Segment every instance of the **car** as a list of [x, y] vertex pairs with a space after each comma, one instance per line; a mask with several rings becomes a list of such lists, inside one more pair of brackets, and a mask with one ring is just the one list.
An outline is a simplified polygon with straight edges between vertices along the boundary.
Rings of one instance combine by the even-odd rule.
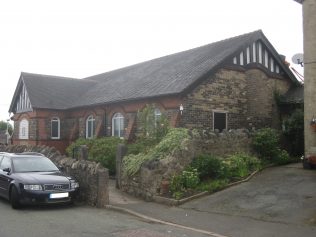
[[316, 155], [309, 155], [307, 156], [303, 156], [301, 157], [303, 165], [303, 168], [306, 169], [310, 169], [316, 167]]
[[10, 201], [12, 208], [17, 209], [26, 204], [45, 204], [68, 203], [72, 203], [79, 194], [79, 183], [73, 178], [63, 173], [50, 159], [39, 153], [30, 152], [20, 153], [10, 153], [0, 152], [0, 196]]

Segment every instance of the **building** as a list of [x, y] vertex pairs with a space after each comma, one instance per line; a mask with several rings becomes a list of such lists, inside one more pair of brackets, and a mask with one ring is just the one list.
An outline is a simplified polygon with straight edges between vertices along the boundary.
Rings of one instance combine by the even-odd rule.
[[165, 114], [169, 120], [171, 126], [211, 130], [235, 129], [242, 128], [279, 127], [278, 107], [275, 100], [276, 93], [283, 95], [291, 88], [301, 85], [289, 69], [284, 57], [279, 55], [263, 33], [259, 30], [192, 49], [101, 74], [82, 79], [77, 79], [26, 73], [21, 73], [9, 110], [13, 115], [15, 131], [12, 143], [17, 144], [48, 145], [57, 147], [62, 152], [73, 141], [80, 137], [88, 138], [107, 136], [116, 136], [132, 140], [138, 128], [137, 119], [137, 112], [149, 104], [156, 104], [155, 117]]
[[305, 151], [305, 156], [316, 155], [316, 137], [314, 129], [311, 126], [311, 121], [316, 120], [316, 55], [316, 0], [294, 0], [302, 4], [303, 12], [303, 23], [304, 45], [304, 129]]

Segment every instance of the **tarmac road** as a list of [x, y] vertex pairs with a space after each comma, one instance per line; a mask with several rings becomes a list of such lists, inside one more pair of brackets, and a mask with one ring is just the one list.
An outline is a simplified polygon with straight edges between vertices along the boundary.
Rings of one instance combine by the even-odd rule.
[[28, 207], [21, 210], [13, 210], [7, 201], [0, 199], [0, 237], [89, 237], [176, 237], [188, 237], [192, 236], [205, 237], [205, 235], [186, 230], [159, 224], [147, 223], [132, 216], [104, 209], [100, 209], [89, 207], [79, 206], [69, 207], [65, 206], [59, 207]]
[[256, 175], [249, 181], [205, 197], [199, 198], [177, 207], [170, 207], [154, 203], [142, 202], [129, 199], [126, 195], [116, 203], [114, 201], [118, 199], [115, 197], [113, 203], [117, 206], [143, 214], [157, 219], [192, 227], [199, 229], [217, 233], [225, 236], [236, 237], [265, 237], [269, 236], [284, 237], [316, 237], [316, 170], [304, 170], [301, 164], [292, 164], [286, 166], [274, 167], [266, 169]]

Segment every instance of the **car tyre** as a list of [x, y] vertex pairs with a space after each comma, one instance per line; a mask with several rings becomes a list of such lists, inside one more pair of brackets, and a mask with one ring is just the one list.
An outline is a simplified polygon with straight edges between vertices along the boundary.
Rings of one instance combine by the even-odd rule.
[[11, 207], [14, 209], [19, 209], [21, 206], [19, 199], [19, 196], [17, 188], [14, 185], [11, 189], [10, 195], [10, 199]]

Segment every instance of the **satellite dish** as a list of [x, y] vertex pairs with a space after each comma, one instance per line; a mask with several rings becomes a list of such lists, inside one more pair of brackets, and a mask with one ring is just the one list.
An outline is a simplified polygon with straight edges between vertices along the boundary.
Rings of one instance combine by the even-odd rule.
[[299, 54], [295, 54], [292, 58], [292, 62], [295, 64], [298, 64], [302, 66], [303, 68], [303, 62], [304, 64], [303, 58], [303, 54], [301, 53], [297, 53]]

